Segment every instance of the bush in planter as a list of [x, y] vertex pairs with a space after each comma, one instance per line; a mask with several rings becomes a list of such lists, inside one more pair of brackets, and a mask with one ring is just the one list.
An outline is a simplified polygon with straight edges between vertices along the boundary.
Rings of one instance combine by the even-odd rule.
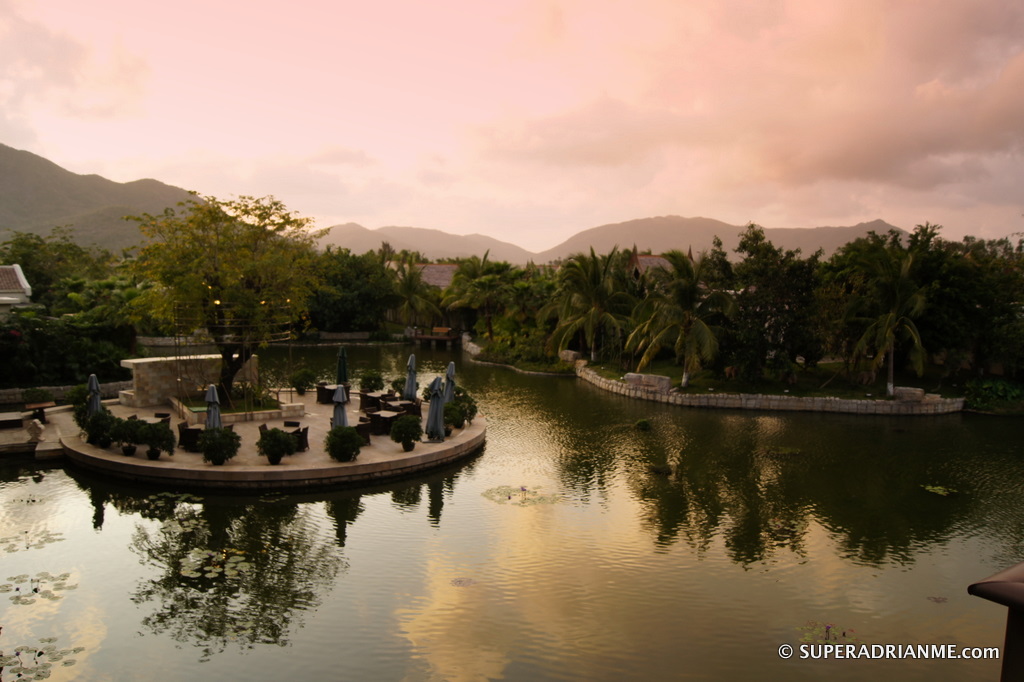
[[306, 368], [302, 368], [291, 375], [290, 380], [291, 385], [299, 395], [304, 395], [305, 391], [314, 386], [317, 379], [317, 375], [312, 369]]
[[270, 464], [274, 465], [279, 464], [284, 456], [294, 454], [297, 447], [297, 437], [279, 428], [271, 428], [262, 433], [257, 444], [257, 449], [260, 455], [267, 457]]
[[376, 371], [368, 371], [363, 373], [360, 379], [360, 390], [365, 393], [369, 393], [382, 390], [384, 387], [384, 380], [381, 374]]
[[152, 460], [158, 459], [161, 452], [165, 452], [169, 455], [173, 455], [176, 442], [175, 436], [171, 428], [167, 423], [161, 422], [157, 423], [145, 423], [140, 427], [140, 441], [147, 446], [147, 456]]
[[390, 384], [391, 389], [396, 393], [402, 393], [404, 390], [406, 381], [406, 377], [400, 377], [391, 381]]
[[135, 453], [137, 444], [142, 443], [143, 429], [145, 422], [137, 419], [123, 419], [115, 418], [114, 424], [111, 430], [111, 436], [113, 440], [122, 450], [125, 455], [130, 456]]
[[477, 414], [478, 410], [477, 404], [474, 398], [462, 388], [456, 385], [454, 395], [454, 402], [461, 405], [464, 411], [465, 416], [465, 420], [471, 423]]
[[25, 404], [48, 402], [54, 401], [54, 397], [51, 392], [41, 388], [29, 388], [22, 391], [22, 399]]
[[221, 465], [237, 455], [241, 441], [240, 436], [230, 429], [226, 428], [212, 428], [203, 430], [198, 439], [198, 443], [204, 462], [209, 462], [215, 465]]
[[420, 440], [423, 434], [421, 423], [421, 418], [414, 415], [406, 415], [396, 419], [392, 425], [390, 435], [391, 439], [396, 442], [402, 444], [403, 449], [407, 452], [413, 449], [416, 441]]
[[466, 414], [464, 406], [457, 401], [453, 401], [445, 404], [443, 409], [444, 423], [454, 428], [463, 428], [466, 420]]
[[109, 448], [113, 441], [112, 432], [117, 418], [113, 416], [110, 412], [105, 409], [90, 416], [85, 416], [83, 419], [82, 427], [86, 434], [86, 439], [87, 443], [103, 448]]
[[353, 461], [357, 456], [361, 447], [365, 444], [363, 439], [354, 427], [335, 426], [329, 431], [325, 440], [325, 448], [332, 459], [341, 462]]

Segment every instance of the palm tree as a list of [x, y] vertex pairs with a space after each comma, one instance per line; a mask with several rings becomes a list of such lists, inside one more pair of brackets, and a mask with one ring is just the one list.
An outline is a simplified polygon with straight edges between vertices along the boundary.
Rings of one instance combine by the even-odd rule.
[[447, 309], [469, 308], [479, 311], [486, 320], [488, 339], [494, 341], [492, 318], [503, 305], [510, 293], [511, 282], [520, 273], [507, 262], [488, 263], [488, 250], [482, 258], [473, 256], [460, 262], [459, 266], [440, 304]]
[[692, 374], [700, 369], [702, 362], [710, 362], [717, 353], [721, 329], [713, 324], [716, 318], [731, 317], [736, 304], [726, 292], [709, 290], [703, 282], [708, 270], [708, 262], [701, 256], [695, 260], [679, 251], [671, 251], [663, 256], [670, 262], [670, 269], [651, 269], [647, 297], [637, 306], [636, 315], [638, 324], [627, 340], [627, 350], [644, 351], [637, 366], [638, 371], [646, 367], [662, 348], [671, 346], [683, 367], [681, 386], [687, 388]]
[[560, 351], [565, 350], [573, 337], [580, 333], [590, 350], [591, 361], [597, 361], [598, 333], [612, 333], [617, 341], [635, 299], [617, 285], [614, 266], [618, 262], [616, 246], [608, 255], [598, 257], [590, 248], [590, 255], [576, 254], [563, 265], [558, 276], [559, 283], [553, 300], [541, 313], [542, 317], [557, 311], [559, 320], [550, 342]]
[[894, 396], [894, 353], [897, 340], [910, 340], [912, 344], [910, 358], [918, 375], [922, 375], [924, 351], [919, 333], [913, 319], [921, 313], [925, 306], [924, 290], [912, 280], [913, 254], [892, 248], [888, 248], [874, 252], [862, 260], [862, 266], [870, 274], [869, 287], [873, 294], [870, 300], [878, 314], [870, 319], [866, 330], [856, 345], [855, 354], [860, 354], [873, 347], [875, 353], [872, 365], [876, 370], [887, 358], [887, 396]]
[[406, 325], [414, 324], [421, 315], [440, 316], [440, 311], [431, 298], [429, 285], [424, 282], [421, 269], [410, 259], [406, 259], [399, 262], [396, 269], [395, 292], [399, 300], [397, 311], [398, 315]]

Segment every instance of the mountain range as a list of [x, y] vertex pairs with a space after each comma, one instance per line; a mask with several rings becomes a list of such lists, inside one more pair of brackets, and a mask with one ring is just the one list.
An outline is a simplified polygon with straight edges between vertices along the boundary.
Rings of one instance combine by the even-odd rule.
[[[94, 245], [116, 251], [139, 244], [141, 237], [135, 223], [123, 220], [125, 215], [155, 214], [193, 197], [188, 191], [149, 178], [121, 184], [99, 176], [75, 174], [42, 157], [0, 144], [0, 243], [16, 231], [47, 235], [54, 226], [67, 226], [73, 239], [83, 245]], [[555, 247], [535, 254], [513, 244], [480, 234], [456, 235], [434, 229], [390, 226], [372, 230], [351, 222], [329, 228], [320, 243], [360, 253], [379, 248], [385, 240], [396, 250], [416, 251], [431, 259], [449, 259], [489, 253], [490, 260], [524, 264], [531, 261], [540, 265], [592, 249], [603, 254], [615, 247], [662, 253], [673, 248], [696, 253], [711, 248], [713, 237], [719, 236], [726, 251], [732, 254], [745, 227], [699, 217], [661, 216], [599, 226], [578, 233]], [[827, 256], [844, 244], [873, 230], [881, 234], [896, 228], [880, 220], [847, 227], [765, 228], [765, 234], [775, 245], [788, 249], [800, 249], [806, 256], [821, 248]]]

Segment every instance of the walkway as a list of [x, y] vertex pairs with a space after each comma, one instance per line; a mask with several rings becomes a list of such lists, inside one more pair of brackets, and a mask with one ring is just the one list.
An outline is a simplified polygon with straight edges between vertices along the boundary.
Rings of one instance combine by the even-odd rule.
[[[333, 405], [317, 404], [315, 392], [307, 392], [305, 396], [296, 398], [306, 409], [300, 425], [309, 427], [309, 450], [287, 457], [278, 465], [270, 465], [256, 450], [260, 424], [284, 429], [283, 420], [237, 422], [234, 426], [242, 441], [238, 455], [227, 463], [217, 466], [203, 462], [201, 454], [188, 452], [178, 447], [172, 457], [163, 454], [157, 461], [148, 460], [141, 447], [133, 457], [124, 456], [118, 448], [101, 449], [86, 443], [80, 438], [69, 409], [48, 409], [49, 424], [46, 430], [44, 448], [59, 439], [63, 452], [75, 465], [128, 480], [156, 484], [168, 488], [259, 489], [305, 489], [332, 486], [369, 484], [416, 474], [474, 454], [484, 445], [487, 421], [480, 415], [463, 429], [458, 429], [443, 443], [417, 443], [413, 451], [407, 453], [387, 436], [372, 436], [370, 446], [364, 446], [355, 462], [340, 463], [330, 459], [323, 446], [333, 412]], [[135, 413], [141, 418], [151, 417], [157, 412], [170, 411], [167, 407], [139, 409], [123, 406], [114, 401], [105, 401], [113, 415], [123, 418]], [[358, 420], [354, 404], [350, 403], [348, 415], [351, 424]]]

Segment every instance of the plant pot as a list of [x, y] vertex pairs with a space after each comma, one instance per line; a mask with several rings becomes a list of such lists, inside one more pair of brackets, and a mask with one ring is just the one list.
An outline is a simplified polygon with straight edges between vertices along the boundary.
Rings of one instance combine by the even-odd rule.
[[403, 451], [408, 452], [412, 451], [415, 446], [415, 442], [408, 441], [402, 443], [402, 447]]
[[145, 452], [149, 460], [158, 460], [162, 451], [158, 449], [149, 449]]
[[450, 437], [453, 429], [451, 425], [445, 425], [444, 431], [446, 437]]
[[112, 444], [112, 439], [108, 436], [102, 436], [97, 439], [97, 446], [103, 449], [109, 448]]
[[296, 393], [300, 396], [304, 396], [306, 391], [306, 389], [305, 388], [295, 387], [295, 389]]
[[132, 456], [136, 453], [137, 447], [136, 445], [124, 445], [121, 447], [122, 453], [126, 456]]
[[267, 460], [270, 465], [278, 465], [282, 460], [283, 456], [279, 453], [273, 453], [267, 455]]

